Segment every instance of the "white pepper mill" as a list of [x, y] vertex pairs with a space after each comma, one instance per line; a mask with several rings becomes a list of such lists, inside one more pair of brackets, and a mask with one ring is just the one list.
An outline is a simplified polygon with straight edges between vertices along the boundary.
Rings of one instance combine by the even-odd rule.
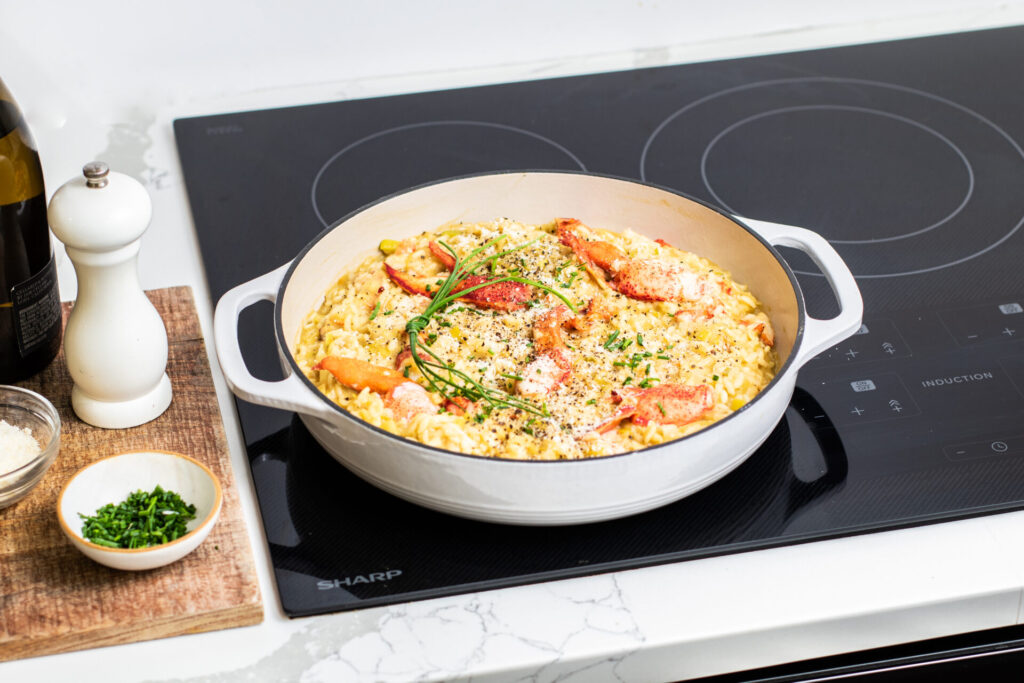
[[64, 346], [67, 365], [73, 381], [72, 406], [79, 419], [101, 428], [126, 428], [149, 422], [163, 413], [171, 402], [172, 390], [166, 371], [168, 348], [165, 324], [139, 285], [137, 259], [142, 236], [151, 221], [152, 202], [144, 186], [129, 176], [111, 171], [103, 161], [85, 164], [82, 176], [71, 179], [57, 190], [49, 203], [48, 217], [54, 234], [63, 242], [77, 274], [78, 293], [65, 330]]

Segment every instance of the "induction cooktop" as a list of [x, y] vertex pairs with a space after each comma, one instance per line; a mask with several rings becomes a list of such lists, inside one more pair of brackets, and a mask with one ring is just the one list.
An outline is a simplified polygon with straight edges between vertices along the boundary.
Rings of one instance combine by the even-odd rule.
[[[829, 239], [855, 273], [865, 301], [864, 324], [856, 335], [805, 365], [789, 410], [763, 447], [726, 478], [679, 502], [631, 518], [571, 527], [512, 527], [465, 520], [415, 507], [365, 484], [324, 452], [293, 413], [236, 402], [281, 601], [286, 614], [300, 616], [656, 564], [1024, 508], [1024, 145], [1024, 93], [1014, 68], [1024, 59], [1024, 28], [1009, 28], [803, 52], [179, 119], [174, 129], [212, 297], [290, 261], [315, 235], [366, 203], [422, 183], [480, 172], [515, 169], [574, 170], [628, 177], [679, 191], [743, 216], [811, 228]], [[239, 323], [244, 356], [253, 373], [264, 379], [281, 378], [269, 303], [248, 308]], [[823, 277], [801, 252], [781, 250], [796, 272], [811, 315], [830, 318], [837, 306]]]

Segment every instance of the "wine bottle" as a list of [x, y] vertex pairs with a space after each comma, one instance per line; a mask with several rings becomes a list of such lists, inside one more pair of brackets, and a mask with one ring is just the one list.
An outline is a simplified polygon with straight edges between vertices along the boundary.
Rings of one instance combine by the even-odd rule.
[[0, 383], [16, 382], [33, 375], [48, 365], [58, 352], [61, 340], [61, 310], [56, 270], [46, 213], [46, 200], [41, 166], [35, 144], [19, 108], [4, 83], [0, 80]]

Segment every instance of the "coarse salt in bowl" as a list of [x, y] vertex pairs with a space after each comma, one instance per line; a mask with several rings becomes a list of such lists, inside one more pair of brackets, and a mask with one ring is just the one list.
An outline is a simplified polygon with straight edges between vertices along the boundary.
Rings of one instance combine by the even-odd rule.
[[[100, 459], [82, 468], [65, 485], [57, 502], [57, 513], [61, 529], [75, 547], [92, 560], [116, 569], [127, 570], [146, 570], [170, 564], [195, 550], [208, 535], [218, 519], [223, 499], [222, 487], [216, 475], [201, 462], [182, 454], [155, 450], [123, 453]], [[135, 491], [151, 491], [157, 486], [180, 495], [184, 502], [195, 506], [195, 518], [188, 523], [186, 535], [162, 544], [132, 549], [106, 547], [89, 541], [83, 536], [81, 515], [93, 516], [99, 508], [111, 503], [116, 506]]]
[[24, 498], [41, 479], [54, 461], [60, 449], [61, 420], [56, 409], [50, 401], [38, 393], [17, 386], [0, 385], [0, 508], [5, 508]]

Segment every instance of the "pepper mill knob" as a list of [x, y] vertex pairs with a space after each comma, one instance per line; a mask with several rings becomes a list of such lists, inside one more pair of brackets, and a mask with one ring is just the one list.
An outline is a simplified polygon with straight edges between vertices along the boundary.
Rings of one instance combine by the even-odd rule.
[[152, 203], [143, 185], [129, 176], [111, 171], [103, 161], [85, 164], [82, 175], [68, 181], [55, 192], [49, 204], [48, 216], [54, 234], [63, 242], [78, 278], [78, 295], [65, 329], [64, 344], [66, 362], [74, 384], [71, 397], [73, 410], [84, 422], [103, 428], [126, 428], [149, 422], [163, 413], [171, 402], [172, 390], [166, 371], [168, 344], [164, 323], [142, 289], [138, 277], [138, 255], [141, 239], [152, 218]]
[[106, 186], [108, 182], [107, 177], [109, 173], [109, 168], [106, 163], [99, 161], [94, 161], [86, 164], [83, 168], [83, 174], [86, 179], [86, 185], [91, 188], [101, 188]]

